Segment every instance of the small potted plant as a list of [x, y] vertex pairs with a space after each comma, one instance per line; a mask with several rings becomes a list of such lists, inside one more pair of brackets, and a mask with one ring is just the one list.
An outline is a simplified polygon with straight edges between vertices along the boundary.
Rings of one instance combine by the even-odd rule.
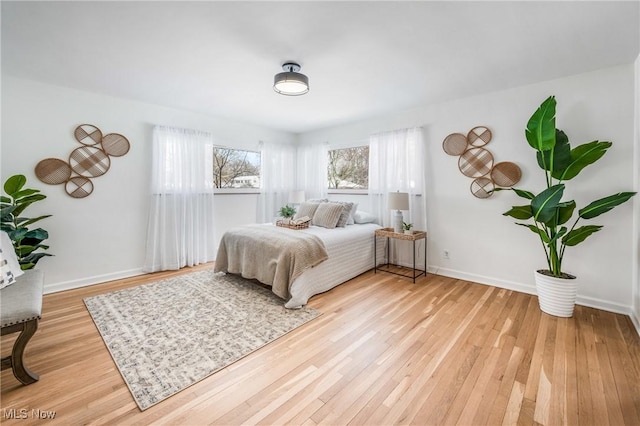
[[413, 235], [413, 231], [411, 229], [413, 226], [413, 224], [409, 223], [403, 222], [403, 226], [404, 234], [409, 235]]
[[296, 213], [296, 211], [294, 207], [288, 205], [284, 205], [286, 206], [281, 207], [279, 211], [280, 216], [285, 219], [289, 221], [293, 218]]

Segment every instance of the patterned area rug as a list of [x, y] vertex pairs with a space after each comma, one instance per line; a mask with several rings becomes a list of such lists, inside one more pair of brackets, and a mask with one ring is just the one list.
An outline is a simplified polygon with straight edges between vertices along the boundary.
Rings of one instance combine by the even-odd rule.
[[282, 300], [266, 289], [233, 275], [215, 275], [212, 269], [180, 276], [136, 287], [84, 299], [85, 304], [115, 362], [140, 409], [144, 410], [210, 375], [318, 316], [320, 312], [308, 307], [297, 310], [286, 309]]

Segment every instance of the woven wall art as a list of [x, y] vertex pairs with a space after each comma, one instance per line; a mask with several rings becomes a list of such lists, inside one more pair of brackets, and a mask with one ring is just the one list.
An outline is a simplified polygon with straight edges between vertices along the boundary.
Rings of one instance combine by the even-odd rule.
[[485, 126], [476, 126], [469, 131], [466, 136], [461, 133], [453, 133], [444, 138], [443, 149], [448, 155], [459, 156], [458, 167], [462, 174], [474, 179], [470, 186], [471, 193], [478, 198], [488, 198], [493, 194], [493, 190], [497, 187], [509, 188], [518, 183], [521, 177], [521, 169], [513, 162], [502, 162], [495, 164], [493, 155], [485, 147], [491, 140], [492, 134], [489, 128]]
[[74, 198], [85, 198], [93, 192], [94, 186], [91, 179], [104, 175], [111, 167], [111, 157], [119, 157], [125, 155], [130, 150], [130, 143], [126, 137], [117, 133], [112, 133], [104, 135], [100, 129], [93, 125], [83, 124], [74, 129], [74, 137], [82, 146], [72, 150], [68, 162], [57, 158], [49, 158], [42, 160], [36, 165], [35, 172], [38, 179], [45, 183], [53, 185], [63, 184], [68, 195]]

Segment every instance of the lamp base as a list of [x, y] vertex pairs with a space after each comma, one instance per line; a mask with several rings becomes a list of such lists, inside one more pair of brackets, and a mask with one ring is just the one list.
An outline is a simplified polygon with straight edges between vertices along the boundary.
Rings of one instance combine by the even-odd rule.
[[401, 211], [397, 210], [394, 214], [393, 222], [394, 226], [394, 232], [398, 233], [402, 233], [403, 231], [403, 215]]

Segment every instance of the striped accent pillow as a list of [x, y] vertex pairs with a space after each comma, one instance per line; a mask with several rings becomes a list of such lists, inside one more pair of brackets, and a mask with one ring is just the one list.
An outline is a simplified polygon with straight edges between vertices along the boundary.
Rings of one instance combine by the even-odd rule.
[[355, 203], [349, 202], [331, 201], [330, 203], [338, 204], [342, 206], [343, 206], [343, 210], [341, 214], [337, 224], [336, 227], [344, 227], [347, 225], [350, 218], [350, 214], [352, 209]]
[[306, 216], [312, 219], [315, 214], [316, 210], [320, 203], [314, 202], [307, 202], [309, 201], [301, 203], [293, 219], [298, 219], [302, 217]]
[[323, 203], [319, 204], [313, 216], [312, 225], [324, 227], [330, 229], [335, 228], [339, 220], [344, 208], [341, 204], [333, 203]]

